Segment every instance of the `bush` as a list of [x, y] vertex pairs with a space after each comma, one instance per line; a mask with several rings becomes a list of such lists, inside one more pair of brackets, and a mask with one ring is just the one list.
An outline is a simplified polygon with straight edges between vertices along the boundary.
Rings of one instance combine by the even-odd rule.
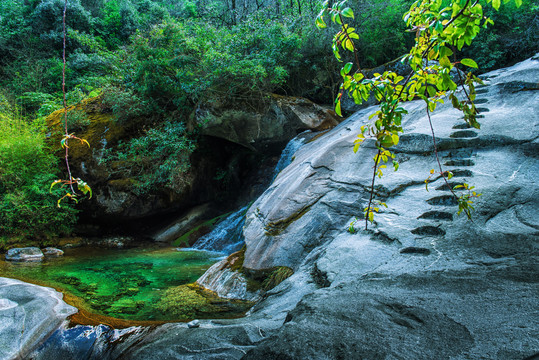
[[57, 200], [61, 196], [57, 190], [49, 194], [49, 188], [51, 184], [57, 177], [57, 158], [47, 151], [42, 124], [35, 122], [29, 122], [11, 113], [2, 112], [0, 116], [0, 211], [2, 218], [0, 225], [0, 237], [17, 236], [39, 240], [49, 239], [61, 235], [65, 235], [71, 232], [76, 221], [76, 211], [71, 204], [64, 203], [61, 209], [57, 207]]
[[120, 143], [116, 149], [108, 150], [102, 161], [109, 165], [111, 173], [115, 169], [121, 171], [123, 175], [136, 180], [135, 188], [140, 194], [159, 188], [167, 188], [174, 191], [182, 188], [186, 185], [185, 176], [190, 167], [189, 157], [196, 147], [194, 140], [190, 139], [183, 124], [179, 122], [164, 123], [161, 127], [149, 129], [143, 136], [132, 139], [125, 143]]

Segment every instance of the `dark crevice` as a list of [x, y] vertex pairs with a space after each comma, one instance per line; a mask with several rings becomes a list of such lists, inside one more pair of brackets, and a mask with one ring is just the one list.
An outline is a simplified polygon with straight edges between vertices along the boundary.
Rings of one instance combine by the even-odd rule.
[[415, 229], [411, 230], [411, 233], [416, 235], [437, 236], [443, 236], [447, 233], [444, 230], [438, 227], [430, 226], [426, 225], [428, 226], [422, 226]]
[[453, 219], [453, 214], [447, 212], [439, 211], [429, 211], [419, 216], [418, 219], [428, 219], [435, 220], [452, 221]]
[[313, 268], [311, 272], [311, 276], [314, 282], [318, 288], [323, 288], [328, 287], [332, 284], [331, 283], [328, 278], [327, 273], [322, 271], [318, 268], [317, 264], [315, 263]]
[[419, 255], [423, 255], [425, 256], [430, 255], [431, 251], [429, 249], [420, 247], [406, 247], [400, 250], [401, 255], [402, 254]]
[[470, 159], [456, 159], [452, 160], [445, 161], [443, 165], [446, 166], [471, 166], [475, 165], [474, 161]]
[[456, 124], [451, 128], [454, 129], [468, 129], [473, 127], [467, 123], [458, 123], [460, 124]]
[[450, 171], [453, 175], [453, 177], [471, 177], [473, 176], [473, 172], [469, 170], [465, 169], [455, 169]]
[[478, 135], [475, 131], [471, 130], [459, 130], [461, 131], [456, 131], [451, 134], [450, 133], [450, 138], [470, 138], [477, 137]]
[[440, 205], [445, 206], [458, 205], [458, 202], [456, 198], [452, 195], [441, 195], [443, 196], [434, 197], [430, 199], [427, 200], [427, 203], [431, 205]]

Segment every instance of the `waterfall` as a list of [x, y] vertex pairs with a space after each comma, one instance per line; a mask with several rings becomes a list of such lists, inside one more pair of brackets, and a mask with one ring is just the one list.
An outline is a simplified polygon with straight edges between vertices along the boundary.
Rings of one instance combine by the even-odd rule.
[[288, 142], [288, 143], [282, 152], [279, 160], [273, 172], [272, 182], [274, 181], [278, 174], [292, 162], [294, 155], [299, 148], [308, 140], [312, 138], [315, 134], [308, 130], [301, 133], [297, 136]]
[[[249, 206], [244, 206], [239, 210], [231, 214], [224, 220], [217, 224], [215, 228], [209, 233], [199, 238], [195, 243], [192, 248], [201, 250], [216, 251], [230, 254], [241, 249], [244, 243], [243, 231], [243, 227], [245, 223], [245, 215]], [[309, 130], [300, 134], [290, 141], [282, 152], [279, 160], [273, 172], [271, 183], [283, 169], [291, 163], [294, 155], [299, 148], [308, 140], [317, 135]]]
[[233, 213], [219, 223], [217, 225], [211, 232], [199, 238], [192, 247], [195, 249], [223, 252], [227, 254], [230, 254], [241, 249], [244, 243], [243, 232], [243, 226], [245, 222], [245, 215], [249, 206], [245, 206]]

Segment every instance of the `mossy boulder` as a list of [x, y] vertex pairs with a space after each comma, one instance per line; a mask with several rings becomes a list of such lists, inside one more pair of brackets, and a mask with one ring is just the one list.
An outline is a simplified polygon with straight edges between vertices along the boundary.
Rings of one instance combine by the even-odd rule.
[[[135, 118], [131, 121], [118, 122], [111, 109], [100, 96], [87, 99], [76, 105], [68, 108], [68, 129], [74, 129], [74, 136], [89, 142], [89, 147], [85, 142], [75, 139], [69, 139], [69, 159], [73, 177], [83, 179], [93, 189], [93, 198], [89, 201], [83, 201], [78, 205], [84, 212], [82, 219], [92, 219], [93, 224], [103, 222], [116, 225], [141, 226], [141, 222], [132, 222], [138, 219], [164, 213], [180, 212], [207, 202], [227, 202], [250, 187], [245, 183], [253, 179], [257, 168], [267, 163], [265, 156], [237, 144], [210, 136], [202, 136], [197, 139], [197, 150], [189, 155], [188, 161], [189, 166], [164, 186], [148, 186], [143, 180], [147, 174], [132, 170], [132, 161], [115, 156], [130, 140], [144, 137], [147, 132], [160, 124], [148, 124], [144, 126], [134, 126], [142, 121]], [[49, 143], [63, 163], [65, 152], [59, 145], [65, 133], [64, 124], [64, 109], [52, 113], [46, 120], [49, 134]], [[92, 235], [97, 235], [92, 228]]]
[[225, 298], [240, 299], [255, 301], [259, 300], [264, 293], [275, 287], [294, 273], [293, 269], [283, 266], [278, 266], [271, 268], [260, 270], [252, 270], [244, 268], [245, 252], [245, 246], [243, 249], [230, 255], [225, 259], [220, 262], [213, 265], [196, 283], [205, 288], [215, 292], [220, 296]]
[[166, 290], [164, 295], [157, 304], [156, 307], [172, 318], [180, 320], [184, 320], [197, 318], [218, 317], [219, 312], [230, 316], [231, 312], [240, 314], [244, 312], [254, 304], [248, 301], [232, 300], [220, 298], [215, 292], [206, 289], [196, 284], [186, 284]]

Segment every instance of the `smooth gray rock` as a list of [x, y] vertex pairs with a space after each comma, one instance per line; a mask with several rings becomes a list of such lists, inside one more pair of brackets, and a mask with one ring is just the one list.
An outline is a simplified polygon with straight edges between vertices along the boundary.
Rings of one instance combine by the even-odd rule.
[[33, 348], [43, 341], [64, 322], [67, 317], [77, 312], [76, 308], [68, 305], [62, 301], [62, 294], [52, 289], [25, 283], [21, 281], [0, 277], [0, 359], [24, 359]]
[[[277, 266], [298, 267], [313, 249], [333, 239], [347, 228], [352, 218], [360, 215], [368, 200], [372, 173], [372, 159], [376, 153], [371, 141], [366, 141], [356, 154], [350, 149], [360, 130], [375, 109], [371, 107], [360, 111], [331, 131], [303, 146], [296, 152], [294, 162], [282, 171], [271, 186], [249, 209], [244, 232], [247, 248], [244, 265], [251, 269], [265, 269]], [[531, 219], [515, 214], [510, 217], [498, 215], [502, 211], [516, 212], [522, 202], [523, 211], [534, 213], [537, 205], [537, 188], [533, 170], [539, 167], [536, 156], [539, 121], [539, 115], [536, 109], [539, 98], [537, 91], [516, 91], [506, 89], [506, 81], [512, 82], [511, 73], [518, 77], [526, 68], [533, 75], [539, 61], [528, 60], [504, 72], [504, 83], [494, 79], [486, 88], [489, 109], [476, 138], [451, 138], [454, 124], [463, 116], [449, 104], [440, 105], [432, 116], [439, 147], [439, 154], [446, 170], [469, 170], [473, 176], [455, 177], [453, 181], [463, 181], [473, 184], [484, 196], [478, 200], [477, 221], [473, 231], [480, 231], [484, 224], [488, 230], [476, 240], [487, 242], [490, 236], [499, 237], [501, 232], [494, 231], [494, 223], [502, 221], [506, 223], [504, 232], [515, 233], [537, 234], [537, 227], [526, 225]], [[437, 208], [426, 201], [437, 196], [447, 195], [448, 191], [434, 190], [444, 184], [440, 178], [430, 185], [430, 192], [425, 191], [424, 181], [429, 175], [429, 170], [436, 167], [430, 130], [423, 101], [415, 101], [404, 105], [409, 113], [403, 120], [405, 132], [398, 146], [394, 149], [401, 164], [398, 173], [386, 168], [384, 177], [377, 182], [379, 196], [390, 206], [377, 217], [377, 230], [402, 243], [413, 245], [421, 226], [439, 226], [438, 222], [418, 219], [422, 214], [436, 210], [455, 213], [455, 207]], [[467, 224], [459, 217], [452, 222], [440, 225], [449, 240]], [[508, 199], [501, 207], [496, 204], [508, 194], [500, 189], [521, 193], [520, 198]], [[499, 195], [500, 200], [492, 204], [484, 199], [492, 199]]]
[[17, 261], [21, 262], [30, 261], [30, 262], [35, 261], [40, 261], [44, 259], [44, 255], [40, 249], [36, 247], [28, 247], [24, 248], [17, 248], [9, 249], [4, 258], [9, 261]]
[[[432, 168], [436, 168], [430, 131], [423, 103], [418, 100], [405, 105], [409, 113], [403, 120], [405, 134], [395, 151], [401, 164], [398, 173], [386, 169], [384, 178], [377, 180], [377, 195], [387, 204], [366, 232], [358, 222], [354, 235], [347, 231], [355, 216], [359, 216], [368, 199], [375, 148], [367, 141], [355, 155], [351, 150], [353, 141], [374, 108], [361, 110], [336, 128], [298, 150], [291, 165], [282, 171], [271, 186], [250, 208], [244, 231], [247, 247], [244, 266], [254, 270], [283, 266], [294, 267], [295, 275], [310, 274], [312, 283], [321, 289], [302, 297], [300, 303], [286, 318], [285, 325], [249, 352], [245, 358], [322, 359], [346, 359], [381, 358], [522, 359], [535, 354], [538, 350], [536, 305], [539, 298], [538, 238], [539, 190], [537, 186], [539, 123], [537, 87], [539, 60], [528, 60], [508, 69], [497, 71], [481, 92], [483, 118], [476, 137], [452, 137], [463, 116], [448, 104], [440, 106], [432, 116], [443, 167], [456, 173], [453, 182], [467, 182], [483, 195], [476, 201], [473, 223], [455, 213], [457, 208], [440, 178], [434, 178], [427, 193], [424, 182]], [[273, 296], [286, 297], [287, 291], [278, 286]], [[253, 316], [264, 306], [263, 302], [253, 310]], [[293, 284], [294, 276], [289, 287], [306, 287]]]
[[47, 257], [59, 257], [64, 255], [64, 251], [63, 250], [51, 247], [47, 247], [42, 250], [44, 256]]

